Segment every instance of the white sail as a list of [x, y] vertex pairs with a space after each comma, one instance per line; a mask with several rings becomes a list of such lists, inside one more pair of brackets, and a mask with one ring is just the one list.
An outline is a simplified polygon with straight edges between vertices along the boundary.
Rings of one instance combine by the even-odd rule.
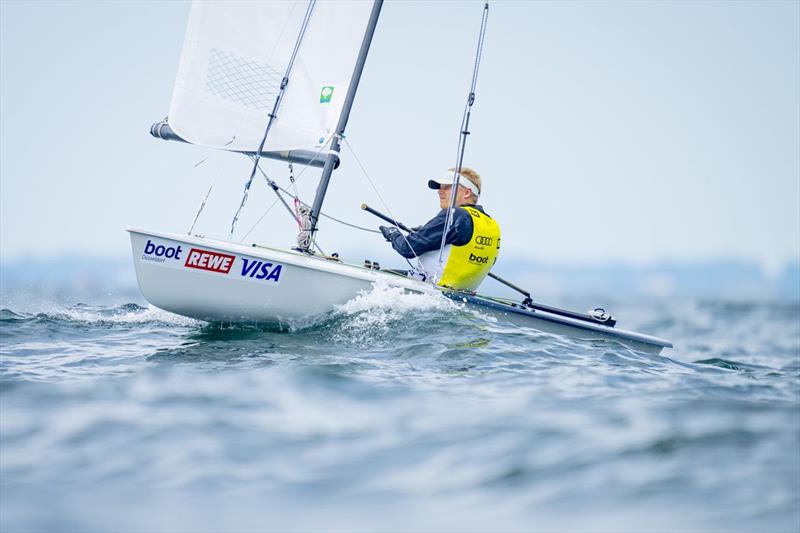
[[[169, 124], [177, 135], [190, 143], [235, 151], [255, 151], [259, 146], [306, 11], [307, 2], [195, 1], [193, 3], [169, 113]], [[340, 114], [372, 7], [370, 1], [317, 1], [300, 47], [281, 106], [265, 146], [264, 151], [313, 150], [321, 146], [334, 130]]]

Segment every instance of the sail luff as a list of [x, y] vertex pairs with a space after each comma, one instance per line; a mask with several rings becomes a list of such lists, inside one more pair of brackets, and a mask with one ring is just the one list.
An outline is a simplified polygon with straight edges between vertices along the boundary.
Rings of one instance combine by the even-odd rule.
[[369, 50], [383, 3], [383, 0], [374, 0], [366, 30], [362, 42], [343, 106], [339, 118], [318, 186], [311, 212], [311, 226], [309, 230], [312, 237], [310, 242], [313, 242], [319, 217], [333, 170], [338, 166], [340, 143], [340, 139], [346, 127]]

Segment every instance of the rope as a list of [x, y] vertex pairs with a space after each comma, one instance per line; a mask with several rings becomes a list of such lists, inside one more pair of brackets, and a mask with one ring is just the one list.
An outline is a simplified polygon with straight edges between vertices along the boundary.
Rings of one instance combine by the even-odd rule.
[[[317, 160], [323, 151], [333, 138], [333, 133], [319, 148], [312, 159], [306, 164], [298, 175], [294, 179], [294, 183], [298, 182], [309, 167], [313, 161]], [[248, 237], [261, 222], [277, 203], [280, 200], [276, 198], [242, 238], [242, 241]], [[349, 223], [321, 212], [321, 215], [336, 222], [364, 231], [372, 233], [381, 233], [378, 231]], [[281, 186], [276, 184], [280, 190], [287, 194], [291, 195], [291, 193]], [[310, 205], [301, 202], [306, 208]], [[263, 175], [264, 170], [259, 168]]]
[[[397, 219], [392, 212], [390, 208], [383, 198], [358, 157], [348, 140], [344, 138], [344, 142], [352, 154], [359, 167], [376, 194], [385, 209], [386, 209], [394, 223], [394, 225], [413, 254], [418, 264], [419, 269], [427, 277], [428, 275], [421, 263], [418, 256], [405, 235], [397, 224]], [[406, 259], [409, 264], [412, 268], [415, 268], [411, 262]], [[374, 232], [374, 230], [369, 230]]]
[[[208, 198], [209, 198], [213, 188], [216, 184], [219, 178], [220, 170], [219, 162], [217, 160], [217, 166], [210, 186], [197, 211], [189, 230], [187, 234], [191, 235], [194, 228], [200, 216], [206, 205]], [[212, 154], [202, 159], [193, 165], [193, 168], [196, 169], [207, 162], [213, 160], [216, 154]], [[235, 136], [222, 147], [225, 148], [234, 142]]]
[[[325, 213], [321, 213], [321, 216], [346, 226], [363, 231], [373, 233], [381, 233], [379, 231], [356, 225], [334, 217]], [[285, 188], [275, 182], [270, 180], [270, 186], [275, 185], [279, 190], [288, 195], [293, 196], [295, 201], [299, 204], [304, 207], [310, 208], [311, 206], [299, 199], [298, 195], [292, 193]], [[259, 168], [260, 171], [265, 178], [269, 180], [263, 169]], [[294, 183], [298, 180], [295, 178], [293, 182]]]
[[[289, 176], [289, 180], [293, 189], [293, 193], [295, 216], [297, 220], [299, 230], [303, 230], [303, 225], [302, 220], [300, 216], [301, 202], [299, 199], [299, 193], [296, 184], [294, 176], [294, 168], [292, 162], [288, 163]], [[285, 193], [286, 189], [281, 188]]]
[[[314, 161], [316, 161], [333, 137], [331, 134], [319, 148], [312, 159], [304, 166], [300, 173], [296, 176], [295, 181], [299, 181], [299, 180]], [[242, 238], [242, 241], [247, 238], [273, 208], [279, 200], [277, 198], [273, 202]]]
[[[302, 230], [301, 220], [298, 218], [300, 214], [295, 213], [279, 192], [279, 187], [265, 172], [260, 166], [260, 163], [257, 165], [260, 172], [265, 179], [268, 185], [273, 191], [276, 195], [277, 199], [283, 204], [290, 216], [294, 218]], [[248, 157], [254, 158], [254, 156], [250, 156]]]

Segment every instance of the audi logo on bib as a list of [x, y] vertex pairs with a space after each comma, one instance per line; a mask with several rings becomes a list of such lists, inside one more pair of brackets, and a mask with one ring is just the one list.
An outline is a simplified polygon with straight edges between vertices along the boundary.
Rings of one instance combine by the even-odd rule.
[[482, 236], [478, 235], [475, 239], [476, 244], [480, 245], [484, 245], [488, 246], [492, 245], [493, 241], [492, 237]]

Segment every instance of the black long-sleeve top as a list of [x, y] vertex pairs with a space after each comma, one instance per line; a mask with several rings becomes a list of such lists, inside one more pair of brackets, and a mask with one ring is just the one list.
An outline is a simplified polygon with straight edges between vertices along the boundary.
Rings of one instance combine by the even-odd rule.
[[[418, 230], [407, 235], [404, 240], [402, 234], [396, 233], [391, 243], [393, 248], [401, 255], [406, 258], [413, 258], [427, 252], [439, 249], [445, 224], [446, 210], [442, 209], [437, 215]], [[453, 244], [459, 246], [467, 244], [472, 239], [473, 227], [472, 217], [464, 209], [457, 207], [454, 211], [453, 220], [449, 229], [445, 244]], [[478, 205], [471, 206], [483, 213], [483, 208]]]

